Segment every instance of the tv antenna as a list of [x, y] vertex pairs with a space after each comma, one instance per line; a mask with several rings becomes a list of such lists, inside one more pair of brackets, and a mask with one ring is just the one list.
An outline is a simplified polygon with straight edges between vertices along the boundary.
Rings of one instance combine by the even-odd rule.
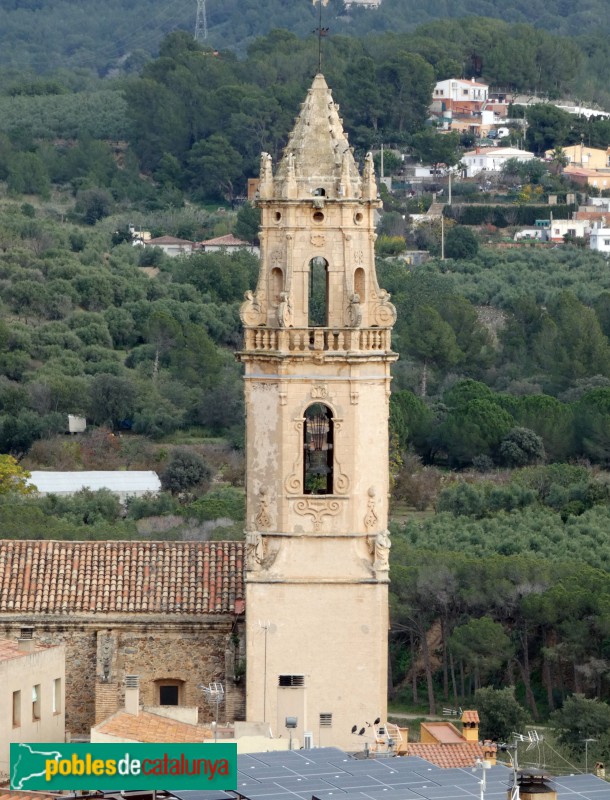
[[318, 73], [321, 73], [322, 49], [322, 38], [327, 36], [330, 28], [322, 26], [322, 7], [328, 5], [329, 0], [313, 0], [314, 7], [318, 2], [319, 6], [319, 21], [318, 28], [314, 29], [313, 33], [318, 33]]
[[195, 28], [194, 39], [199, 42], [208, 39], [207, 15], [206, 10], [206, 0], [197, 0], [197, 11]]
[[211, 706], [215, 708], [215, 720], [213, 724], [214, 730], [214, 741], [217, 742], [218, 728], [218, 720], [219, 706], [224, 700], [224, 685], [220, 682], [211, 682], [207, 687], [201, 684], [198, 687], [204, 692], [206, 699]]

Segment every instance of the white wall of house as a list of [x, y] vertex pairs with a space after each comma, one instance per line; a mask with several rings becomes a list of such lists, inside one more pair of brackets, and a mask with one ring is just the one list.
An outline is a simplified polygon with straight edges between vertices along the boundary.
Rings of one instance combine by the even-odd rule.
[[27, 742], [65, 742], [65, 649], [63, 645], [45, 648], [35, 647], [31, 639], [32, 652], [18, 651], [16, 642], [0, 641], [0, 773], [9, 773], [10, 743]]
[[599, 225], [594, 225], [590, 231], [590, 238], [589, 243], [590, 249], [609, 255], [610, 255], [610, 228]]
[[528, 151], [524, 151], [517, 148], [489, 148], [485, 150], [473, 151], [465, 153], [462, 158], [462, 162], [465, 168], [467, 177], [473, 177], [484, 171], [500, 172], [508, 160], [515, 159], [524, 163], [535, 158], [534, 154]]
[[585, 237], [589, 232], [591, 223], [590, 220], [552, 220], [549, 233], [550, 240], [556, 242], [563, 242], [564, 236], [568, 234], [580, 238]]
[[433, 101], [439, 101], [448, 100], [456, 102], [485, 102], [488, 97], [488, 85], [472, 81], [457, 79], [449, 79], [437, 82], [433, 92]]

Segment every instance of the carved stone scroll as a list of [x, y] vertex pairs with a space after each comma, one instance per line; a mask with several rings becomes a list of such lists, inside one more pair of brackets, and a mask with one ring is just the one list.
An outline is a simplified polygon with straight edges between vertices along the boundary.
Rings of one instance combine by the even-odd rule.
[[320, 531], [323, 517], [328, 516], [332, 517], [337, 515], [341, 508], [341, 503], [334, 499], [319, 497], [307, 497], [296, 501], [294, 505], [294, 509], [296, 513], [302, 516], [309, 516], [313, 517], [314, 531]]

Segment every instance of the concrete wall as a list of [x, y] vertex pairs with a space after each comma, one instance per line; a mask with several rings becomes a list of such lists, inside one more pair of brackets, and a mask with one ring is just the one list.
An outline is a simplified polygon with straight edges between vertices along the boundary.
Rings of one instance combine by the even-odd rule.
[[[0, 773], [7, 773], [9, 769], [9, 757], [10, 743], [25, 742], [65, 742], [65, 647], [59, 646], [20, 655], [16, 658], [0, 661]], [[13, 692], [21, 691], [20, 714], [20, 723], [13, 727]], [[33, 713], [33, 686], [40, 686], [39, 701], [39, 719], [35, 719]], [[59, 689], [54, 708], [55, 683], [56, 678], [60, 680]]]

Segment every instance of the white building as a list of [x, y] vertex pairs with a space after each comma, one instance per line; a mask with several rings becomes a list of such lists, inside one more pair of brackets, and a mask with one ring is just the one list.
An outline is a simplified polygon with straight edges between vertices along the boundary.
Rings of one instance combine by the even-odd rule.
[[244, 250], [258, 256], [260, 252], [258, 247], [246, 241], [238, 239], [232, 233], [222, 236], [199, 242], [194, 245], [194, 249], [198, 252], [210, 253], [213, 252], [221, 252], [230, 254]]
[[27, 481], [29, 485], [35, 486], [40, 496], [51, 494], [66, 496], [71, 495], [86, 488], [95, 491], [102, 489], [106, 489], [117, 495], [122, 502], [131, 497], [137, 497], [150, 493], [158, 493], [161, 488], [161, 483], [157, 474], [153, 471], [40, 471], [34, 470]]
[[521, 162], [526, 162], [535, 158], [534, 153], [511, 147], [504, 148], [488, 148], [484, 150], [477, 148], [476, 150], [463, 153], [462, 162], [465, 168], [466, 177], [473, 177], [482, 172], [499, 172], [509, 160], [515, 159]]
[[595, 250], [603, 253], [606, 255], [610, 255], [610, 227], [608, 227], [601, 222], [595, 222], [590, 230], [590, 236], [589, 245], [591, 250]]
[[32, 628], [23, 629], [18, 640], [0, 639], [0, 774], [8, 774], [9, 768], [11, 743], [65, 742], [65, 645], [46, 647], [35, 643], [32, 637]]
[[587, 219], [572, 219], [568, 220], [562, 219], [556, 220], [552, 219], [548, 234], [549, 240], [558, 243], [564, 242], [564, 237], [569, 236], [579, 238], [585, 238], [589, 233], [591, 225], [591, 221]]
[[146, 247], [158, 247], [167, 255], [173, 257], [181, 255], [190, 255], [194, 247], [194, 242], [170, 236], [161, 236], [163, 237], [152, 238], [141, 243]]
[[447, 79], [436, 83], [433, 93], [433, 104], [438, 104], [438, 110], [442, 110], [442, 103], [483, 103], [487, 101], [488, 97], [488, 85], [474, 80], [452, 79]]

